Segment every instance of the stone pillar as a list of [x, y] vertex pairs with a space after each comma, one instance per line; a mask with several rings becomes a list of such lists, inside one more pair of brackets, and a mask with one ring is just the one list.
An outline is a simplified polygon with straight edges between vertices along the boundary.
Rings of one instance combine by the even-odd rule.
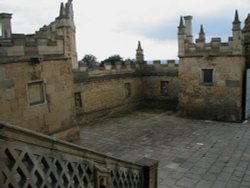
[[0, 24], [1, 28], [0, 26], [1, 31], [0, 32], [0, 36], [3, 38], [11, 38], [12, 31], [11, 26], [11, 22], [12, 14], [6, 13], [1, 13], [0, 16]]
[[157, 188], [158, 170], [158, 161], [146, 158], [140, 159], [142, 160], [137, 161], [137, 165], [138, 164], [142, 166], [143, 166], [143, 181], [144, 188]]

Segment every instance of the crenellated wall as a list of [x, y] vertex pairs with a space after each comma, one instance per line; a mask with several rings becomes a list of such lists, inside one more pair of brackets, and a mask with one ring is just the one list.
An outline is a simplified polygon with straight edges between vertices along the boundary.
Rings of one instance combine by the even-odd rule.
[[184, 17], [185, 23], [183, 21], [182, 16], [180, 22], [178, 29], [179, 57], [180, 58], [179, 73], [179, 110], [183, 112], [186, 115], [204, 119], [209, 119], [227, 121], [236, 121], [240, 122], [244, 119], [245, 95], [245, 81], [246, 61], [245, 38], [241, 28], [237, 10], [232, 25], [232, 37], [229, 37], [229, 42], [221, 42], [221, 38], [212, 38], [211, 42], [207, 43], [203, 26], [201, 26], [199, 36], [194, 42], [191, 31], [192, 21], [192, 17], [188, 16]]
[[[87, 67], [81, 67], [79, 71], [74, 71], [74, 90], [80, 99], [80, 104], [82, 105], [77, 106], [77, 118], [78, 122], [83, 123], [112, 115], [118, 112], [130, 110], [142, 105], [158, 107], [175, 110], [178, 102], [178, 64], [175, 64], [175, 60], [168, 60], [166, 64], [162, 64], [156, 59], [153, 64], [147, 64], [144, 61], [143, 66], [138, 65], [138, 63], [121, 65], [121, 63], [116, 63], [116, 66], [112, 66], [108, 62], [103, 68], [97, 67], [90, 69], [85, 68]], [[161, 86], [164, 81], [165, 85]]]
[[169, 110], [176, 110], [176, 109], [178, 102], [178, 93], [179, 89], [178, 78], [178, 68], [179, 70], [178, 64], [174, 61], [176, 60], [166, 60], [167, 64], [162, 64], [160, 63], [164, 61], [157, 60], [153, 60], [153, 64], [146, 64], [144, 67], [144, 75], [143, 79], [144, 85], [144, 105], [149, 106], [166, 109]]
[[45, 55], [70, 57], [73, 68], [78, 68], [76, 49], [75, 40], [75, 28], [73, 16], [72, 4], [70, 0], [68, 3], [64, 4], [62, 2], [61, 6], [60, 15], [52, 22], [47, 26], [46, 25], [41, 28], [33, 34], [26, 35], [24, 34], [17, 34], [11, 33], [11, 14], [7, 14], [8, 16], [4, 13], [0, 14], [0, 18], [2, 29], [5, 34], [0, 36], [0, 58], [11, 57], [17, 57], [15, 58], [24, 57], [39, 57], [41, 58]]
[[185, 16], [183, 21], [183, 17], [180, 18], [180, 23], [178, 27], [178, 49], [179, 47], [178, 53], [179, 57], [195, 57], [200, 56], [204, 57], [213, 56], [226, 56], [243, 55], [245, 54], [244, 43], [242, 42], [244, 39], [240, 26], [241, 22], [240, 22], [238, 17], [238, 13], [236, 10], [234, 22], [233, 20], [232, 36], [228, 38], [228, 42], [221, 42], [221, 38], [217, 37], [213, 37], [210, 42], [206, 42], [206, 38], [204, 30], [203, 25], [201, 25], [198, 39], [193, 40], [192, 25], [192, 16]]

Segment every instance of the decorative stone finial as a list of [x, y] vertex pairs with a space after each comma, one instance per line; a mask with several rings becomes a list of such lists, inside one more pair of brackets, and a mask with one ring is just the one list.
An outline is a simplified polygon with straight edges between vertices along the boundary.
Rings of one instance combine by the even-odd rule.
[[65, 8], [64, 10], [64, 3], [61, 3], [60, 7], [60, 11], [59, 16], [60, 17], [64, 16], [65, 13], [64, 12]]
[[199, 38], [201, 40], [205, 40], [205, 34], [202, 23], [200, 27]]
[[234, 22], [232, 23], [237, 24], [235, 23], [240, 23], [238, 14], [238, 10], [235, 11], [235, 15]]
[[179, 28], [181, 27], [184, 27], [183, 17], [182, 16], [180, 17]]
[[143, 50], [141, 46], [141, 42], [139, 40], [138, 42], [138, 46], [136, 50], [136, 62], [139, 63], [143, 63], [144, 61], [144, 55]]
[[142, 42], [138, 41], [138, 45], [137, 50], [142, 50], [141, 43]]

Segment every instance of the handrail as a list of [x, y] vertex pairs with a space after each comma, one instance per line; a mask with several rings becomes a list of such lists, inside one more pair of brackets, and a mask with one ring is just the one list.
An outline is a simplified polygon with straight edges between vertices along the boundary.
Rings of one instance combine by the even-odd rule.
[[[52, 186], [61, 187], [67, 187], [71, 186], [76, 187], [86, 187], [86, 186], [99, 188], [99, 187], [103, 186], [107, 188], [112, 187], [133, 187], [137, 188], [142, 187], [155, 188], [157, 183], [157, 172], [158, 162], [153, 160], [143, 159], [137, 163], [128, 162], [123, 160], [105, 155], [83, 147], [26, 129], [3, 122], [0, 121], [0, 154], [1, 158], [0, 163], [1, 172], [4, 178], [0, 178], [0, 183], [6, 187], [34, 187], [48, 187]], [[148, 174], [153, 174], [154, 178], [146, 176]]]

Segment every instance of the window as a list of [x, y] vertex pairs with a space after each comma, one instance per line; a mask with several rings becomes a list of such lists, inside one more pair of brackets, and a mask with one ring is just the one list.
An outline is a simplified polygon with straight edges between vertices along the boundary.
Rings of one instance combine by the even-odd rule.
[[213, 82], [213, 69], [202, 69], [202, 82], [205, 84], [212, 84]]
[[40, 104], [46, 103], [46, 96], [45, 89], [45, 85], [43, 81], [31, 81], [33, 82], [28, 82], [27, 85], [27, 96], [29, 105], [32, 106]]
[[170, 93], [168, 91], [168, 86], [169, 82], [167, 81], [161, 81], [161, 95], [166, 96]]
[[128, 98], [131, 96], [131, 84], [129, 83], [125, 83], [125, 97]]
[[81, 93], [82, 92], [77, 92], [73, 95], [75, 95], [75, 106], [78, 107], [82, 107]]

